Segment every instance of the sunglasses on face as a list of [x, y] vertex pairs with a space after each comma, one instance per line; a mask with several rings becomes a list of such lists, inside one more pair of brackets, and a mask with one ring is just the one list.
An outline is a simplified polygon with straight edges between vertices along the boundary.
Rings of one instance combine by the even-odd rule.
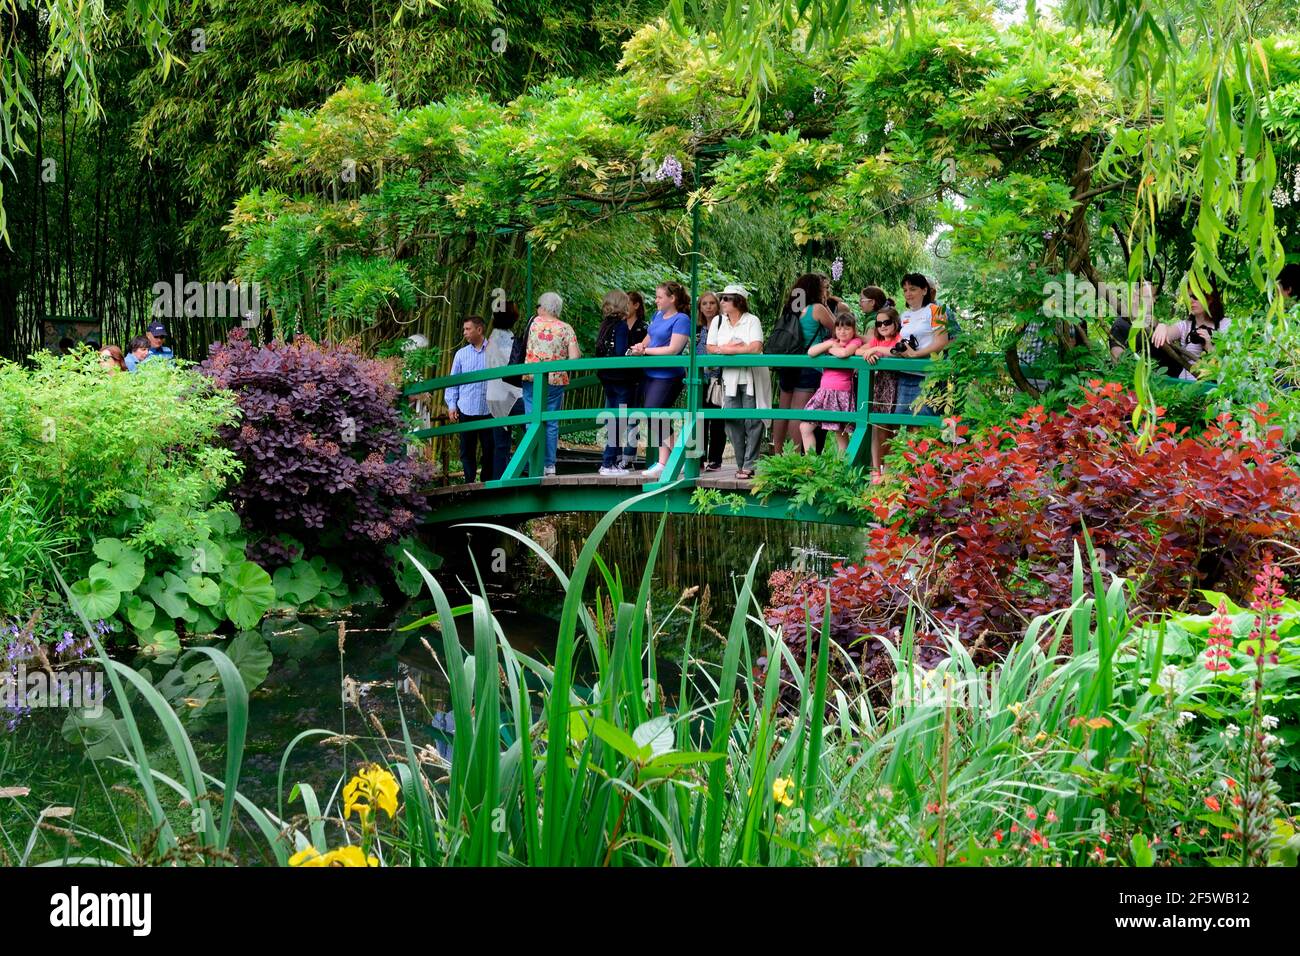
[[877, 330], [895, 327], [895, 323], [891, 320], [882, 321], [877, 321], [873, 324]]

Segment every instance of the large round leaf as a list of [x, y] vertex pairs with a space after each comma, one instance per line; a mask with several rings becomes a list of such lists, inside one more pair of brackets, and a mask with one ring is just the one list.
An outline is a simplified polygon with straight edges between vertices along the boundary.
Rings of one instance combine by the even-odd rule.
[[157, 613], [157, 606], [150, 601], [133, 594], [127, 597], [124, 607], [128, 620], [135, 629], [141, 631], [146, 631], [153, 627]]
[[212, 607], [220, 601], [220, 590], [216, 582], [198, 575], [193, 575], [186, 580], [187, 591], [194, 602], [205, 607]]
[[190, 610], [190, 599], [184, 580], [169, 570], [163, 576], [151, 578], [146, 587], [146, 593], [170, 618], [184, 618]]
[[96, 542], [93, 552], [102, 560], [91, 566], [88, 576], [91, 580], [106, 580], [119, 592], [130, 592], [139, 586], [145, 575], [145, 558], [116, 538], [103, 538]]
[[299, 560], [290, 565], [277, 569], [273, 580], [278, 598], [298, 606], [306, 605], [321, 592], [322, 582], [315, 568], [306, 561]]
[[226, 615], [240, 629], [253, 628], [276, 599], [276, 591], [270, 575], [255, 562], [245, 561], [227, 568], [223, 578], [223, 589]]
[[84, 615], [91, 620], [106, 619], [117, 612], [121, 598], [121, 591], [108, 580], [102, 577], [82, 580], [72, 585], [70, 591], [72, 597]]
[[[264, 681], [273, 663], [273, 655], [262, 635], [255, 631], [242, 631], [221, 648], [238, 670], [247, 690], [252, 691]], [[185, 676], [194, 686], [220, 688], [219, 676], [215, 664], [205, 655], [200, 661], [186, 671]]]

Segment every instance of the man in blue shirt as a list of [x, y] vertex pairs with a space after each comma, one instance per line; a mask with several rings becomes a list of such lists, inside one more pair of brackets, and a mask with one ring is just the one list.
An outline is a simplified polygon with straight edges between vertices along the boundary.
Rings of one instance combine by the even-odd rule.
[[[483, 381], [447, 387], [445, 397], [450, 419], [453, 423], [473, 422], [490, 418], [490, 411], [487, 401], [487, 383]], [[475, 482], [478, 475], [477, 459], [481, 459], [481, 468], [485, 481], [494, 473], [493, 464], [494, 439], [491, 429], [483, 428], [460, 433], [460, 455], [466, 483]], [[484, 318], [472, 314], [463, 323], [463, 333], [467, 344], [455, 353], [450, 374], [454, 375], [487, 369], [487, 353]]]
[[146, 329], [147, 353], [139, 357], [133, 341], [131, 352], [124, 358], [129, 372], [135, 372], [142, 363], [156, 358], [168, 361], [172, 361], [174, 357], [172, 350], [165, 344], [168, 333], [164, 323], [155, 319]]

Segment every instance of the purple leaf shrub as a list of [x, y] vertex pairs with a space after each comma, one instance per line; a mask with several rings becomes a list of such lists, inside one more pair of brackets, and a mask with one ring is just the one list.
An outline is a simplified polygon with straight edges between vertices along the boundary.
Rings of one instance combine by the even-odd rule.
[[230, 495], [244, 526], [257, 538], [250, 546], [250, 557], [275, 565], [298, 556], [276, 538], [285, 533], [303, 542], [309, 553], [338, 559], [347, 568], [386, 566], [383, 549], [413, 531], [428, 508], [422, 491], [432, 477], [429, 465], [407, 456], [395, 367], [390, 362], [365, 358], [346, 345], [323, 346], [306, 339], [253, 346], [244, 329], [234, 329], [225, 344], [214, 343], [200, 369], [218, 385], [235, 393], [242, 414], [239, 423], [223, 430], [222, 437], [245, 464], [242, 478]]

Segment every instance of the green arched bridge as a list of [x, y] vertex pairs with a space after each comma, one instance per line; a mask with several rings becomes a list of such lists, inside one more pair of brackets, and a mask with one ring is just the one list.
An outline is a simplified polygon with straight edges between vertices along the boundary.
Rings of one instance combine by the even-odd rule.
[[[644, 491], [663, 489], [662, 493], [632, 505], [629, 510], [693, 513], [698, 510], [691, 499], [698, 488], [744, 495], [744, 507], [718, 509], [718, 514], [828, 523], [849, 523], [775, 495], [763, 501], [749, 495], [750, 482], [737, 479], [732, 469], [701, 474], [701, 452], [696, 437], [708, 421], [751, 419], [849, 422], [856, 426], [845, 455], [856, 465], [870, 462], [871, 425], [939, 426], [940, 417], [876, 412], [869, 402], [875, 373], [881, 372], [925, 373], [929, 359], [884, 358], [871, 365], [861, 358], [809, 357], [802, 355], [694, 355], [581, 359], [507, 366], [429, 379], [408, 387], [404, 394], [413, 397], [441, 391], [449, 387], [526, 374], [533, 377], [522, 386], [533, 389], [531, 411], [522, 415], [439, 425], [413, 432], [413, 439], [429, 439], [478, 430], [523, 425], [525, 430], [500, 480], [448, 485], [433, 491], [431, 523], [440, 523], [471, 519], [580, 511], [604, 512]], [[809, 412], [799, 409], [720, 409], [700, 406], [701, 369], [738, 367], [764, 368], [847, 367], [857, 371], [855, 412]], [[648, 421], [670, 422], [679, 436], [659, 480], [647, 483], [638, 472], [624, 477], [603, 477], [594, 472], [543, 477], [545, 423], [558, 420], [562, 431], [603, 427], [622, 416], [624, 422], [641, 421], [643, 437]], [[642, 370], [648, 367], [680, 367], [687, 372], [682, 406], [677, 408], [612, 410], [603, 407], [603, 394], [595, 390], [601, 404], [581, 407], [574, 404], [599, 381], [592, 373], [603, 369]], [[563, 408], [548, 412], [544, 395], [548, 372], [563, 371], [570, 375]]]

